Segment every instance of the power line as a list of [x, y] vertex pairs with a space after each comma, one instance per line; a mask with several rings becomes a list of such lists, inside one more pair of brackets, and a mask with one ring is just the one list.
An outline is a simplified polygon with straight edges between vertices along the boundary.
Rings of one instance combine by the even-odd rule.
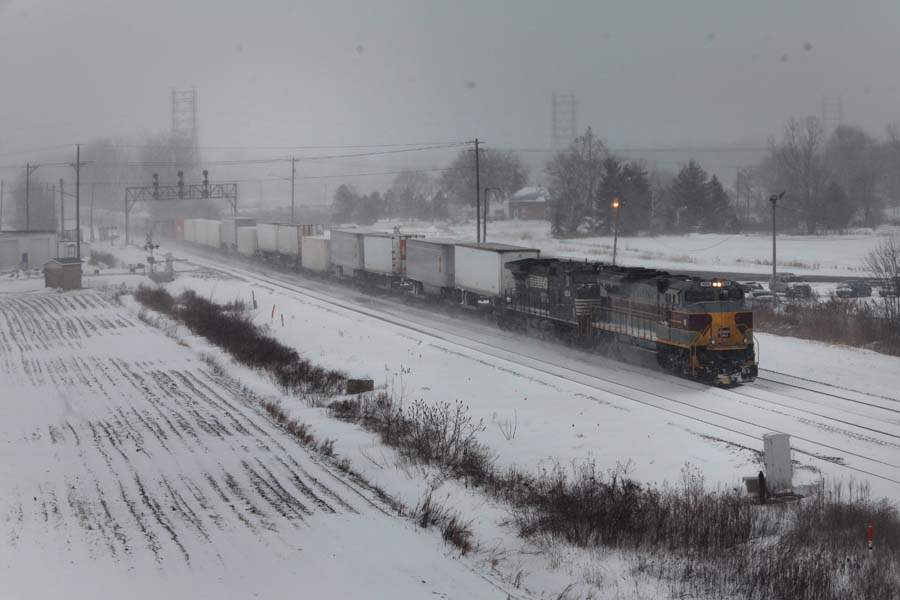
[[[465, 142], [446, 145], [438, 145], [367, 152], [343, 154], [320, 155], [300, 158], [301, 162], [388, 155], [454, 148], [464, 146]], [[203, 165], [218, 166], [266, 165], [291, 162], [291, 157], [272, 157], [256, 159], [237, 159], [201, 161]], [[112, 166], [146, 168], [151, 167], [174, 167], [183, 165], [184, 161], [163, 160], [157, 161], [104, 161], [90, 161], [90, 165], [106, 167]], [[62, 162], [60, 163], [39, 163], [43, 166], [66, 166], [70, 163]], [[21, 169], [23, 165], [0, 165], [0, 168], [9, 169]]]
[[[402, 148], [420, 146], [447, 146], [464, 145], [465, 141], [451, 141], [422, 142], [410, 143], [378, 144], [330, 145], [294, 145], [252, 146], [197, 146], [197, 150], [328, 150], [351, 149], [382, 148]], [[145, 148], [156, 148], [161, 147], [152, 145], [105, 143], [84, 144], [89, 147], [132, 148], [140, 149]], [[165, 148], [190, 149], [195, 149], [189, 146], [166, 145]]]

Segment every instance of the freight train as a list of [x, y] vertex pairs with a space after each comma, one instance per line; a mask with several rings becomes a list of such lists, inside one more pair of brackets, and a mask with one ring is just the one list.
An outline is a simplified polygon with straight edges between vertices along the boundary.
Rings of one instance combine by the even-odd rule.
[[589, 348], [613, 348], [625, 343], [654, 352], [662, 368], [687, 377], [724, 386], [753, 380], [758, 374], [751, 313], [738, 282], [719, 279], [704, 279], [650, 269], [615, 266], [603, 263], [541, 257], [538, 249], [493, 243], [470, 243], [406, 233], [332, 229], [327, 237], [324, 226], [257, 222], [248, 218], [217, 220], [184, 218], [165, 230], [174, 230], [176, 239], [279, 264], [297, 271], [316, 273], [438, 301], [451, 302], [492, 314], [500, 327], [537, 332], [540, 336], [558, 338]]

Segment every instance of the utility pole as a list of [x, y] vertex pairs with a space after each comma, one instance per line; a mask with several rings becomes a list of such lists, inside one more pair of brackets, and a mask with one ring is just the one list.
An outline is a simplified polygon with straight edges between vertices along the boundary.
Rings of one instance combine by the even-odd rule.
[[770, 289], [773, 295], [773, 302], [777, 304], [777, 296], [775, 287], [777, 274], [776, 235], [776, 207], [777, 201], [783, 197], [785, 192], [781, 192], [780, 194], [772, 194], [769, 199], [772, 207], [772, 277], [770, 285]]
[[76, 240], [77, 256], [80, 262], [81, 256], [81, 241], [80, 218], [80, 168], [81, 164], [80, 159], [80, 144], [76, 146], [76, 215]]
[[296, 157], [292, 156], [291, 161], [291, 171], [292, 169], [291, 178], [291, 223], [295, 223], [295, 176], [296, 172], [295, 163], [295, 158]]
[[93, 243], [94, 241], [94, 229], [93, 214], [95, 190], [96, 183], [92, 181], [91, 186], [91, 191], [90, 214], [90, 242]]
[[38, 164], [32, 167], [29, 162], [26, 165], [26, 175], [25, 198], [26, 220], [26, 231], [30, 231], [30, 199], [29, 195], [30, 185], [30, 174], [38, 168]]
[[2, 232], [3, 218], [2, 220], [3, 205], [4, 187], [4, 183], [2, 179], [0, 179], [0, 232]]
[[612, 260], [612, 265], [615, 266], [616, 264], [617, 250], [618, 226], [619, 218], [620, 201], [618, 198], [614, 198], [612, 203], [612, 207], [614, 212], [615, 219], [614, 220], [614, 242]]
[[482, 240], [481, 235], [481, 200], [480, 177], [480, 169], [479, 150], [480, 140], [476, 138], [474, 139], [475, 165], [475, 177], [476, 199], [476, 242], [480, 244]]
[[64, 199], [64, 182], [63, 178], [59, 178], [59, 189], [60, 211], [60, 230], [61, 238], [59, 239], [64, 239], [65, 235], [65, 222]]

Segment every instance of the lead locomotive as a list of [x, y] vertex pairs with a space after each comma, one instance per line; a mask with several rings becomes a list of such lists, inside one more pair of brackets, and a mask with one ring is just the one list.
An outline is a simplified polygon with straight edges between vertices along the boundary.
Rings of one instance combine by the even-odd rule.
[[715, 279], [707, 280], [649, 269], [620, 267], [600, 263], [548, 258], [533, 258], [510, 262], [506, 266], [514, 276], [515, 286], [506, 294], [506, 305], [501, 312], [501, 322], [508, 326], [527, 326], [594, 346], [625, 342], [655, 351], [660, 366], [689, 377], [725, 385], [753, 380], [757, 376], [753, 332], [753, 315], [746, 307], [743, 291], [736, 282]]

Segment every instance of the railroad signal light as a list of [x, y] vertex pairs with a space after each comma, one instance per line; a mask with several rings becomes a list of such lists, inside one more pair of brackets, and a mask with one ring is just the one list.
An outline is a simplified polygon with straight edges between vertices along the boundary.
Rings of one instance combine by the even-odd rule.
[[184, 174], [182, 170], [177, 171], [178, 179], [178, 195], [180, 199], [184, 199]]
[[614, 209], [618, 209], [620, 206], [620, 202], [618, 198], [614, 198], [612, 202], [612, 208]]
[[154, 199], [159, 199], [159, 177], [158, 173], [153, 173], [153, 188], [152, 195]]
[[202, 192], [204, 198], [209, 198], [209, 187], [208, 170], [204, 169], [202, 172], [203, 175]]

